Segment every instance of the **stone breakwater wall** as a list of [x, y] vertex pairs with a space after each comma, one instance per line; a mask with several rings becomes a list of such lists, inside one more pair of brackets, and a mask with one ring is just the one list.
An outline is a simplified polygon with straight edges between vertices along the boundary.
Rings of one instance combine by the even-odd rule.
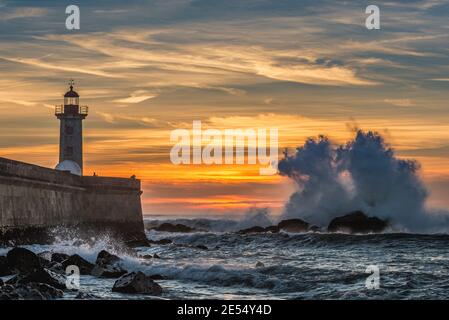
[[3, 158], [0, 158], [0, 242], [12, 241], [27, 242], [44, 241], [56, 227], [67, 227], [89, 236], [104, 233], [112, 234], [119, 237], [126, 242], [141, 241], [145, 240], [141, 203], [141, 180], [133, 179], [91, 176], [77, 176], [69, 173]]

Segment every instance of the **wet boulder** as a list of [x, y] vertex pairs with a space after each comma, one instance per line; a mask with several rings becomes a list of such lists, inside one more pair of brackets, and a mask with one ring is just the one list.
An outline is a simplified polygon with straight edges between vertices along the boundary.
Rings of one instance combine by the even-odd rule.
[[166, 223], [162, 223], [162, 224], [156, 227], [155, 227], [151, 229], [160, 232], [167, 232], [186, 233], [194, 232], [197, 230], [195, 229], [190, 227], [182, 224], [176, 224]]
[[64, 261], [69, 258], [69, 256], [68, 254], [60, 253], [53, 253], [51, 256], [51, 261], [54, 262], [62, 263]]
[[118, 292], [122, 293], [135, 294], [162, 295], [162, 288], [150, 277], [141, 272], [131, 272], [133, 273], [128, 273], [119, 278], [115, 283], [112, 289], [113, 292]]
[[108, 252], [104, 250], [98, 254], [95, 266], [92, 270], [91, 274], [97, 277], [110, 278], [117, 278], [127, 273], [127, 271], [122, 266], [122, 261], [119, 257]]
[[300, 219], [290, 219], [286, 220], [282, 220], [280, 223], [279, 221], [278, 227], [279, 229], [287, 232], [296, 233], [305, 232], [309, 231], [309, 227], [310, 227], [309, 223], [306, 222]]
[[80, 256], [76, 254], [72, 255], [72, 256], [68, 257], [61, 263], [64, 270], [69, 266], [73, 265], [78, 267], [81, 275], [89, 275], [91, 274], [94, 267], [94, 264], [91, 263]]
[[0, 256], [0, 277], [11, 275], [13, 274], [13, 273], [8, 264], [8, 261], [6, 257], [4, 256]]
[[328, 227], [328, 232], [336, 232], [359, 233], [376, 233], [384, 231], [388, 226], [388, 222], [380, 219], [376, 217], [369, 217], [360, 211], [356, 211], [346, 215], [339, 217], [333, 219], [330, 223]]
[[265, 228], [265, 232], [276, 233], [278, 233], [280, 230], [278, 226], [270, 226]]
[[245, 234], [258, 233], [262, 233], [266, 232], [265, 228], [263, 227], [258, 226], [254, 226], [249, 228], [243, 229], [238, 231], [239, 234]]
[[239, 234], [243, 234], [262, 233], [269, 233], [267, 232], [274, 233], [278, 233], [279, 231], [279, 230], [278, 226], [270, 226], [263, 228], [265, 227], [258, 226], [254, 226], [249, 228], [243, 229], [238, 231]]
[[61, 298], [63, 297], [63, 291], [60, 290], [46, 284], [38, 283], [32, 283], [28, 284], [22, 284], [15, 286], [10, 285], [6, 285], [0, 288], [0, 300], [47, 300]]
[[62, 275], [54, 272], [48, 269], [41, 268], [36, 271], [29, 273], [19, 274], [12, 278], [5, 283], [13, 286], [28, 285], [32, 283], [46, 284], [57, 289], [61, 289], [62, 290], [66, 289], [66, 278]]
[[16, 247], [12, 249], [7, 253], [7, 258], [8, 264], [10, 269], [15, 271], [19, 273], [32, 273], [42, 269], [39, 257], [31, 251], [27, 249], [19, 247]]

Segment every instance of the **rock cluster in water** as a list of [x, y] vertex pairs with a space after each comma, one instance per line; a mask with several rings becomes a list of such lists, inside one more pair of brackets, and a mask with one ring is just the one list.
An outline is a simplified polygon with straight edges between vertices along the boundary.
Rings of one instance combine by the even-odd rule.
[[[121, 258], [104, 250], [99, 253], [94, 265], [77, 254], [71, 256], [61, 253], [44, 252], [36, 254], [26, 248], [16, 247], [8, 252], [6, 256], [0, 256], [0, 277], [11, 276], [5, 283], [0, 278], [0, 300], [44, 300], [62, 298], [64, 293], [69, 290], [67, 286], [66, 268], [73, 265], [78, 267], [81, 275], [92, 275], [107, 278], [118, 278], [112, 288], [113, 292], [153, 295], [162, 295], [162, 289], [153, 279], [163, 279], [162, 275], [148, 276], [141, 272], [128, 272], [123, 266]], [[75, 299], [95, 299], [96, 297], [80, 291]]]
[[[388, 222], [375, 217], [370, 217], [360, 211], [357, 211], [332, 219], [327, 228], [322, 228], [312, 225], [305, 221], [300, 219], [289, 219], [280, 221], [278, 224], [266, 227], [256, 226], [251, 227], [237, 231], [240, 234], [265, 233], [277, 233], [281, 231], [292, 233], [315, 232], [321, 232], [325, 231], [330, 232], [361, 233], [376, 233], [384, 231], [388, 226]], [[202, 231], [182, 224], [162, 223], [161, 225], [149, 228], [152, 230], [160, 232], [167, 232], [188, 233]], [[149, 240], [149, 243], [160, 244], [169, 244], [173, 242], [169, 239], [163, 239], [156, 241]]]

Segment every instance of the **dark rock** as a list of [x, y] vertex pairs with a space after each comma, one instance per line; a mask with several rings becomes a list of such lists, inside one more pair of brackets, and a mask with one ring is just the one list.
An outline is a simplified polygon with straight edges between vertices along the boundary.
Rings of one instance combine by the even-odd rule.
[[78, 267], [81, 275], [90, 275], [94, 267], [94, 265], [86, 260], [80, 256], [76, 254], [69, 257], [61, 263], [64, 270], [70, 265], [74, 265]]
[[107, 265], [116, 263], [121, 261], [121, 259], [117, 256], [106, 251], [107, 250], [103, 250], [97, 255], [96, 264], [99, 265]]
[[32, 273], [37, 271], [41, 269], [41, 265], [38, 256], [34, 253], [29, 250], [20, 247], [16, 247], [11, 250], [7, 253], [7, 259], [10, 269], [15, 270], [20, 273]]
[[47, 268], [51, 268], [53, 265], [53, 263], [51, 261], [44, 258], [38, 255], [39, 260], [41, 267]]
[[48, 261], [51, 261], [51, 257], [53, 253], [50, 251], [44, 251], [37, 254], [38, 257]]
[[148, 276], [141, 272], [131, 272], [133, 273], [128, 273], [119, 278], [115, 283], [112, 289], [113, 292], [127, 293], [132, 294], [137, 294], [162, 295], [162, 288]]
[[65, 274], [65, 269], [62, 265], [61, 263], [55, 262], [51, 262], [51, 265], [48, 267], [46, 268], [56, 273], [61, 274]]
[[162, 224], [156, 227], [155, 227], [151, 229], [156, 231], [163, 232], [170, 232], [187, 233], [194, 232], [197, 230], [195, 229], [185, 225], [180, 224], [162, 223]]
[[91, 274], [98, 277], [111, 278], [117, 278], [127, 273], [127, 271], [121, 266], [122, 260], [118, 256], [111, 254], [104, 250], [98, 254], [95, 266], [92, 270]]
[[153, 256], [153, 258], [157, 259], [161, 259], [161, 257], [157, 254], [155, 253]]
[[252, 227], [238, 231], [239, 234], [243, 234], [260, 233], [269, 233], [267, 232], [274, 233], [278, 233], [279, 231], [279, 230], [278, 226], [270, 226], [265, 228], [263, 227], [258, 226], [254, 226]]
[[7, 284], [16, 286], [23, 285], [27, 285], [31, 283], [37, 283], [46, 284], [55, 288], [60, 289], [66, 289], [66, 279], [64, 276], [47, 269], [42, 268], [32, 273], [21, 274], [17, 275], [6, 282]]
[[258, 261], [255, 266], [255, 267], [259, 268], [260, 267], [265, 267], [265, 266], [262, 262]]
[[45, 300], [61, 298], [63, 297], [63, 292], [53, 287], [46, 284], [40, 283], [31, 283], [26, 285], [22, 284], [16, 286], [6, 285], [0, 288], [0, 300]]
[[369, 233], [373, 232], [375, 233], [384, 231], [388, 227], [388, 222], [380, 219], [376, 217], [367, 217], [364, 213], [360, 211], [356, 211], [347, 215], [335, 218], [331, 221], [328, 227], [328, 232], [335, 232], [362, 233]]
[[151, 255], [143, 255], [139, 257], [143, 259], [149, 259], [147, 260], [153, 259], [153, 256]]
[[69, 258], [69, 256], [68, 254], [60, 253], [53, 253], [51, 256], [51, 261], [54, 262], [62, 263], [64, 261]]
[[279, 229], [288, 232], [296, 233], [297, 232], [307, 232], [309, 229], [309, 223], [306, 222], [300, 219], [290, 219], [286, 220], [280, 221], [278, 225]]
[[63, 297], [63, 291], [44, 283], [32, 283], [27, 286], [27, 287], [35, 290], [39, 292], [41, 296], [43, 296], [45, 300], [61, 298]]
[[257, 233], [261, 233], [266, 232], [266, 229], [262, 227], [258, 226], [253, 226], [255, 227], [252, 227], [238, 231], [239, 234], [244, 234]]
[[280, 231], [278, 226], [270, 226], [265, 228], [265, 232], [278, 233]]
[[156, 274], [148, 276], [153, 280], [165, 280], [165, 277], [159, 274]]
[[197, 245], [196, 248], [202, 250], [208, 250], [208, 247], [203, 245]]
[[6, 257], [4, 256], [0, 256], [0, 277], [11, 275], [13, 274], [13, 273], [8, 264], [8, 261]]
[[163, 238], [165, 239], [155, 240], [150, 240], [148, 241], [152, 244], [160, 245], [164, 245], [171, 244], [173, 241], [171, 239], [167, 239]]
[[23, 297], [18, 294], [15, 287], [7, 284], [0, 287], [0, 300], [14, 300], [23, 299]]
[[0, 287], [4, 285], [4, 283], [2, 279], [0, 279]]

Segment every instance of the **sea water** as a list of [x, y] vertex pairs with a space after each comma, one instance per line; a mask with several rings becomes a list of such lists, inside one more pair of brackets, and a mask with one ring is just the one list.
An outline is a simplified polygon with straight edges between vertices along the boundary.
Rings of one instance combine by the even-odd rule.
[[[129, 271], [142, 271], [148, 275], [161, 275], [165, 280], [156, 280], [165, 289], [161, 298], [172, 299], [449, 299], [449, 235], [443, 234], [430, 235], [398, 233], [359, 235], [315, 233], [293, 234], [282, 233], [240, 234], [230, 231], [236, 225], [232, 221], [216, 222], [203, 220], [189, 220], [191, 226], [202, 226], [203, 231], [185, 234], [147, 231], [148, 238], [154, 240], [166, 238], [173, 240], [172, 244], [137, 248], [135, 253], [117, 250], [107, 238], [84, 243], [77, 240], [60, 240], [51, 245], [31, 245], [26, 247], [35, 252], [50, 251], [78, 254], [93, 263], [99, 251], [105, 249], [120, 256]], [[91, 276], [81, 276], [80, 291], [91, 294], [102, 299], [152, 299], [155, 297], [114, 293], [110, 290], [116, 280], [98, 278]], [[370, 276], [366, 267], [375, 265], [379, 268], [379, 289], [368, 289], [365, 280]], [[66, 292], [63, 299], [73, 299], [78, 292]], [[148, 259], [141, 256], [158, 254], [160, 259]], [[0, 255], [4, 255], [11, 248], [3, 247], [0, 251]], [[206, 246], [208, 250], [195, 248], [199, 245]], [[258, 262], [263, 266], [255, 267]]]

